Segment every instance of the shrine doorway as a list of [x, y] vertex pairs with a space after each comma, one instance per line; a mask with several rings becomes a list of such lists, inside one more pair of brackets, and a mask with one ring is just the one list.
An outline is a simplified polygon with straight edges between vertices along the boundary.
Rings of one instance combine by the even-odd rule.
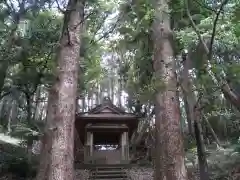
[[110, 132], [112, 133], [106, 132], [93, 132], [93, 147], [94, 145], [93, 152], [93, 156], [99, 163], [110, 164], [117, 164], [121, 163], [122, 158], [121, 153], [121, 133], [119, 132]]

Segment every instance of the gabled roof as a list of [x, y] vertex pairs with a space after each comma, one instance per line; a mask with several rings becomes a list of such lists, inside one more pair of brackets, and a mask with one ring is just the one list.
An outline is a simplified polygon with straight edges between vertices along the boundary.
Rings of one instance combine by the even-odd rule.
[[112, 103], [110, 99], [104, 98], [106, 99], [104, 99], [102, 104], [98, 105], [94, 108], [89, 111], [88, 114], [97, 114], [104, 113], [119, 114], [125, 114], [125, 111], [122, 109], [116, 106]]
[[100, 115], [102, 117], [117, 117], [136, 117], [134, 118], [138, 117], [132, 113], [126, 113], [123, 109], [116, 106], [115, 106], [109, 98], [105, 97], [100, 105], [98, 105], [94, 108], [90, 110], [87, 112], [78, 114], [82, 117], [98, 117]]

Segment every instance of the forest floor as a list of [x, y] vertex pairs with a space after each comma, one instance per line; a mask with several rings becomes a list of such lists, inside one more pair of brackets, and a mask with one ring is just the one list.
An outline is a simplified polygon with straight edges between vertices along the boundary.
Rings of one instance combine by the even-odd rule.
[[[240, 154], [236, 151], [236, 147], [230, 145], [224, 148], [214, 147], [209, 146], [207, 150], [207, 156], [209, 168], [210, 175], [212, 180], [240, 180]], [[12, 138], [3, 134], [0, 134], [0, 142], [1, 152], [7, 152], [8, 155], [14, 156], [14, 154], [21, 157], [25, 152], [24, 148], [20, 145], [21, 143], [18, 139]], [[145, 163], [141, 164], [139, 161], [139, 164], [134, 165], [131, 169], [127, 170], [128, 174], [132, 177], [132, 180], [153, 180], [153, 170], [152, 165]], [[195, 180], [199, 179], [199, 175], [197, 165], [197, 156], [196, 147], [186, 152], [186, 164], [188, 171], [189, 180]], [[0, 159], [1, 163], [6, 163], [6, 158], [3, 153], [1, 153]], [[81, 174], [81, 177], [87, 177], [87, 171], [83, 171], [79, 172], [76, 172]]]
[[[207, 156], [208, 160], [209, 170], [211, 180], [240, 180], [240, 155], [239, 153], [235, 151], [235, 147], [234, 146], [230, 146], [226, 148], [217, 148], [209, 147], [207, 151]], [[127, 170], [127, 171], [130, 176], [131, 176], [132, 180], [152, 180], [153, 178], [153, 169], [151, 165], [146, 166], [148, 165], [144, 164], [146, 165], [137, 165], [132, 168], [133, 169]], [[197, 166], [197, 153], [195, 148], [186, 153], [186, 165], [188, 170], [188, 174], [189, 180], [198, 180], [199, 178], [199, 174]]]
[[[218, 180], [240, 180], [240, 155], [239, 153], [235, 151], [235, 146], [229, 146], [225, 148], [217, 147], [219, 148], [215, 148], [209, 147], [207, 150], [207, 154], [208, 166], [211, 179]], [[192, 175], [195, 176], [198, 172], [196, 171], [197, 167], [197, 154], [196, 149], [193, 149], [193, 150], [186, 153], [186, 164], [189, 171], [189, 175], [191, 176], [191, 170], [193, 171]]]

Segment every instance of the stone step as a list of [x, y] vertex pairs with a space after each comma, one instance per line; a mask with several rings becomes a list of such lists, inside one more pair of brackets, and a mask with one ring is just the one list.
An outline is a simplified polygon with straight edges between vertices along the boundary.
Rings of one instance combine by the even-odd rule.
[[105, 178], [95, 178], [93, 179], [89, 178], [89, 180], [114, 180], [112, 179], [119, 180], [128, 180], [128, 178], [107, 178], [109, 179]]
[[107, 167], [97, 167], [92, 169], [92, 170], [101, 171], [105, 171], [103, 170], [110, 171], [123, 171], [121, 170], [125, 168], [121, 167], [109, 167], [105, 166]]
[[124, 169], [124, 166], [120, 165], [106, 165], [100, 166], [98, 165], [91, 169], [91, 174], [89, 178], [91, 180], [128, 180], [128, 179], [126, 172], [122, 169]]
[[107, 177], [125, 177], [126, 175], [126, 173], [107, 173], [109, 174], [105, 173], [91, 173], [91, 176], [97, 177], [95, 176], [104, 177], [106, 176]]
[[118, 165], [113, 166], [109, 165], [104, 165], [106, 166], [95, 166], [95, 168], [97, 168], [104, 169], [102, 168], [109, 169], [120, 169], [124, 167], [125, 166], [121, 165], [116, 166]]
[[81, 164], [83, 165], [78, 164], [77, 163], [76, 168], [81, 168], [86, 169], [93, 170], [97, 168], [103, 168], [110, 169], [114, 168], [119, 169], [126, 168], [130, 168], [131, 166], [130, 164], [126, 164], [120, 163], [122, 164]]
[[101, 171], [97, 170], [99, 171], [92, 171], [92, 174], [124, 174], [126, 173], [121, 170], [99, 170]]
[[89, 177], [96, 178], [115, 178], [113, 179], [118, 178], [127, 178], [127, 175], [125, 174], [93, 174]]

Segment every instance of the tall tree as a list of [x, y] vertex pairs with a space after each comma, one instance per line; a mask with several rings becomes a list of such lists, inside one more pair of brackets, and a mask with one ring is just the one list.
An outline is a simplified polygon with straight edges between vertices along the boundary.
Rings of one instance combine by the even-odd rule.
[[191, 76], [189, 75], [189, 71], [191, 63], [191, 61], [190, 56], [184, 53], [183, 56], [183, 63], [182, 82], [182, 86], [181, 84], [183, 94], [187, 118], [189, 118], [190, 126], [193, 124], [196, 143], [197, 148], [198, 160], [200, 175], [200, 179], [203, 180], [207, 180], [209, 179], [208, 166], [206, 154], [206, 150], [204, 142], [203, 131], [201, 120], [202, 118], [201, 107], [203, 103], [202, 102], [202, 98], [199, 94], [199, 96], [197, 99], [194, 93], [192, 79], [191, 81]]
[[64, 13], [64, 21], [62, 33], [57, 54], [57, 66], [55, 70], [55, 81], [49, 92], [48, 108], [47, 115], [47, 121], [43, 139], [43, 146], [41, 152], [42, 159], [40, 165], [37, 180], [52, 180], [56, 179], [61, 180], [74, 180], [74, 155], [73, 151], [74, 143], [74, 126], [76, 103], [77, 84], [80, 53], [80, 35], [84, 13], [84, 0], [69, 0], [67, 7]]
[[156, 96], [155, 94], [156, 102], [155, 112], [156, 118], [156, 145], [157, 143], [156, 152], [157, 150], [156, 157], [155, 178], [157, 180], [166, 178], [168, 180], [187, 180], [186, 170], [184, 162], [184, 157], [183, 144], [180, 123], [180, 116], [178, 99], [176, 91], [177, 91], [177, 83], [175, 69], [175, 60], [172, 45], [172, 32], [170, 28], [170, 16], [168, 12], [168, 0], [155, 0], [155, 15], [153, 23], [153, 39], [154, 45], [153, 66], [155, 74], [157, 81], [161, 81], [163, 85], [162, 89], [157, 89]]

